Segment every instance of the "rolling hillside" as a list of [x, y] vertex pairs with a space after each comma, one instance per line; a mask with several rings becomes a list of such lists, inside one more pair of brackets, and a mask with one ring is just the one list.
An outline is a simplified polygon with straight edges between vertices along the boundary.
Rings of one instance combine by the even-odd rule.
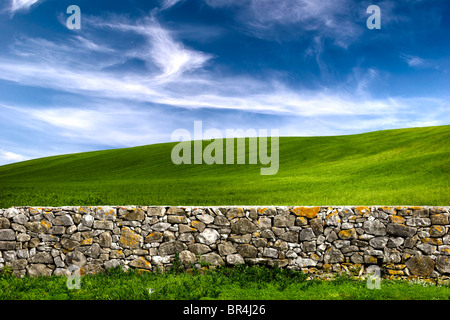
[[281, 137], [279, 147], [279, 170], [276, 175], [268, 176], [260, 175], [261, 164], [249, 165], [205, 165], [174, 165], [171, 160], [171, 151], [176, 143], [170, 143], [57, 156], [32, 160], [0, 167], [0, 207], [25, 206], [102, 205], [310, 205], [450, 205], [449, 179], [450, 175], [450, 126], [429, 127], [380, 131], [355, 135], [326, 137]]

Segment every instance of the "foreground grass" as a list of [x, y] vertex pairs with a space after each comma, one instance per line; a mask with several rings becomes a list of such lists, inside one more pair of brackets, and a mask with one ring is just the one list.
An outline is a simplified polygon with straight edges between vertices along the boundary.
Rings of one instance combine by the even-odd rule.
[[450, 285], [439, 286], [433, 285], [426, 286], [417, 283], [413, 284], [405, 281], [382, 280], [380, 289], [368, 289], [365, 281], [358, 281], [346, 276], [337, 277], [332, 281], [318, 280], [306, 280], [304, 273], [282, 269], [270, 269], [263, 267], [239, 266], [233, 269], [227, 268], [219, 268], [208, 271], [203, 274], [190, 274], [181, 272], [155, 273], [130, 271], [124, 272], [119, 269], [112, 270], [108, 273], [91, 276], [82, 276], [80, 289], [68, 290], [66, 283], [67, 279], [63, 277], [15, 278], [6, 274], [0, 275], [0, 300], [185, 300], [218, 299], [229, 300], [386, 300], [390, 299], [399, 300], [450, 300]]
[[[247, 165], [174, 165], [171, 160], [171, 151], [175, 143], [158, 144], [140, 147], [99, 151], [51, 157], [17, 163], [0, 167], [0, 209], [14, 206], [119, 205], [182, 205], [189, 206], [212, 205], [416, 205], [449, 205], [450, 142], [450, 126], [431, 127], [380, 131], [356, 135], [325, 137], [281, 137], [279, 145], [279, 172], [274, 176], [260, 176], [261, 164]], [[203, 141], [203, 148], [209, 143]]]

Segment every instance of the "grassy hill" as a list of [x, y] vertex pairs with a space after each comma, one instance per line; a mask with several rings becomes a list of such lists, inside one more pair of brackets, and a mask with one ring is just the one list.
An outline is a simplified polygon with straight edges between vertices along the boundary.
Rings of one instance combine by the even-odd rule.
[[[261, 164], [247, 165], [174, 165], [171, 160], [171, 151], [176, 143], [170, 143], [57, 156], [32, 160], [0, 167], [0, 207], [23, 206], [108, 205], [267, 205], [450, 205], [449, 179], [450, 167], [450, 126], [429, 127], [380, 131], [355, 135], [324, 137], [281, 137], [279, 145], [279, 170], [276, 175], [268, 176], [260, 175]], [[204, 147], [210, 142], [203, 142]]]

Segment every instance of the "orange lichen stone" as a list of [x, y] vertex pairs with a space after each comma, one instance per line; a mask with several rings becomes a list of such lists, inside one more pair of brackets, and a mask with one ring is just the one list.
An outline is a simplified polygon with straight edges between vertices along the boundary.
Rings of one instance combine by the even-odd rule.
[[292, 209], [292, 212], [296, 215], [301, 217], [305, 217], [311, 219], [316, 217], [320, 210], [320, 207], [297, 207]]

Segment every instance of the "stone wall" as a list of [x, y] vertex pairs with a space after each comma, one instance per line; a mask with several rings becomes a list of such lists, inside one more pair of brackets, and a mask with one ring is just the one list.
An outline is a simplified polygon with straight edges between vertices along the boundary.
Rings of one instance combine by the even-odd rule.
[[186, 269], [199, 267], [205, 263], [215, 265], [257, 264], [290, 268], [314, 274], [327, 274], [378, 265], [384, 275], [394, 277], [418, 276], [428, 278], [447, 277], [450, 273], [450, 262], [449, 207], [215, 207], [151, 207], [132, 206], [128, 207], [70, 207], [48, 208], [24, 207], [0, 209], [0, 269], [9, 266], [16, 276], [34, 275], [70, 275], [69, 266], [78, 266], [83, 274], [97, 273], [118, 265], [148, 270], [166, 270], [171, 267], [176, 255]]

